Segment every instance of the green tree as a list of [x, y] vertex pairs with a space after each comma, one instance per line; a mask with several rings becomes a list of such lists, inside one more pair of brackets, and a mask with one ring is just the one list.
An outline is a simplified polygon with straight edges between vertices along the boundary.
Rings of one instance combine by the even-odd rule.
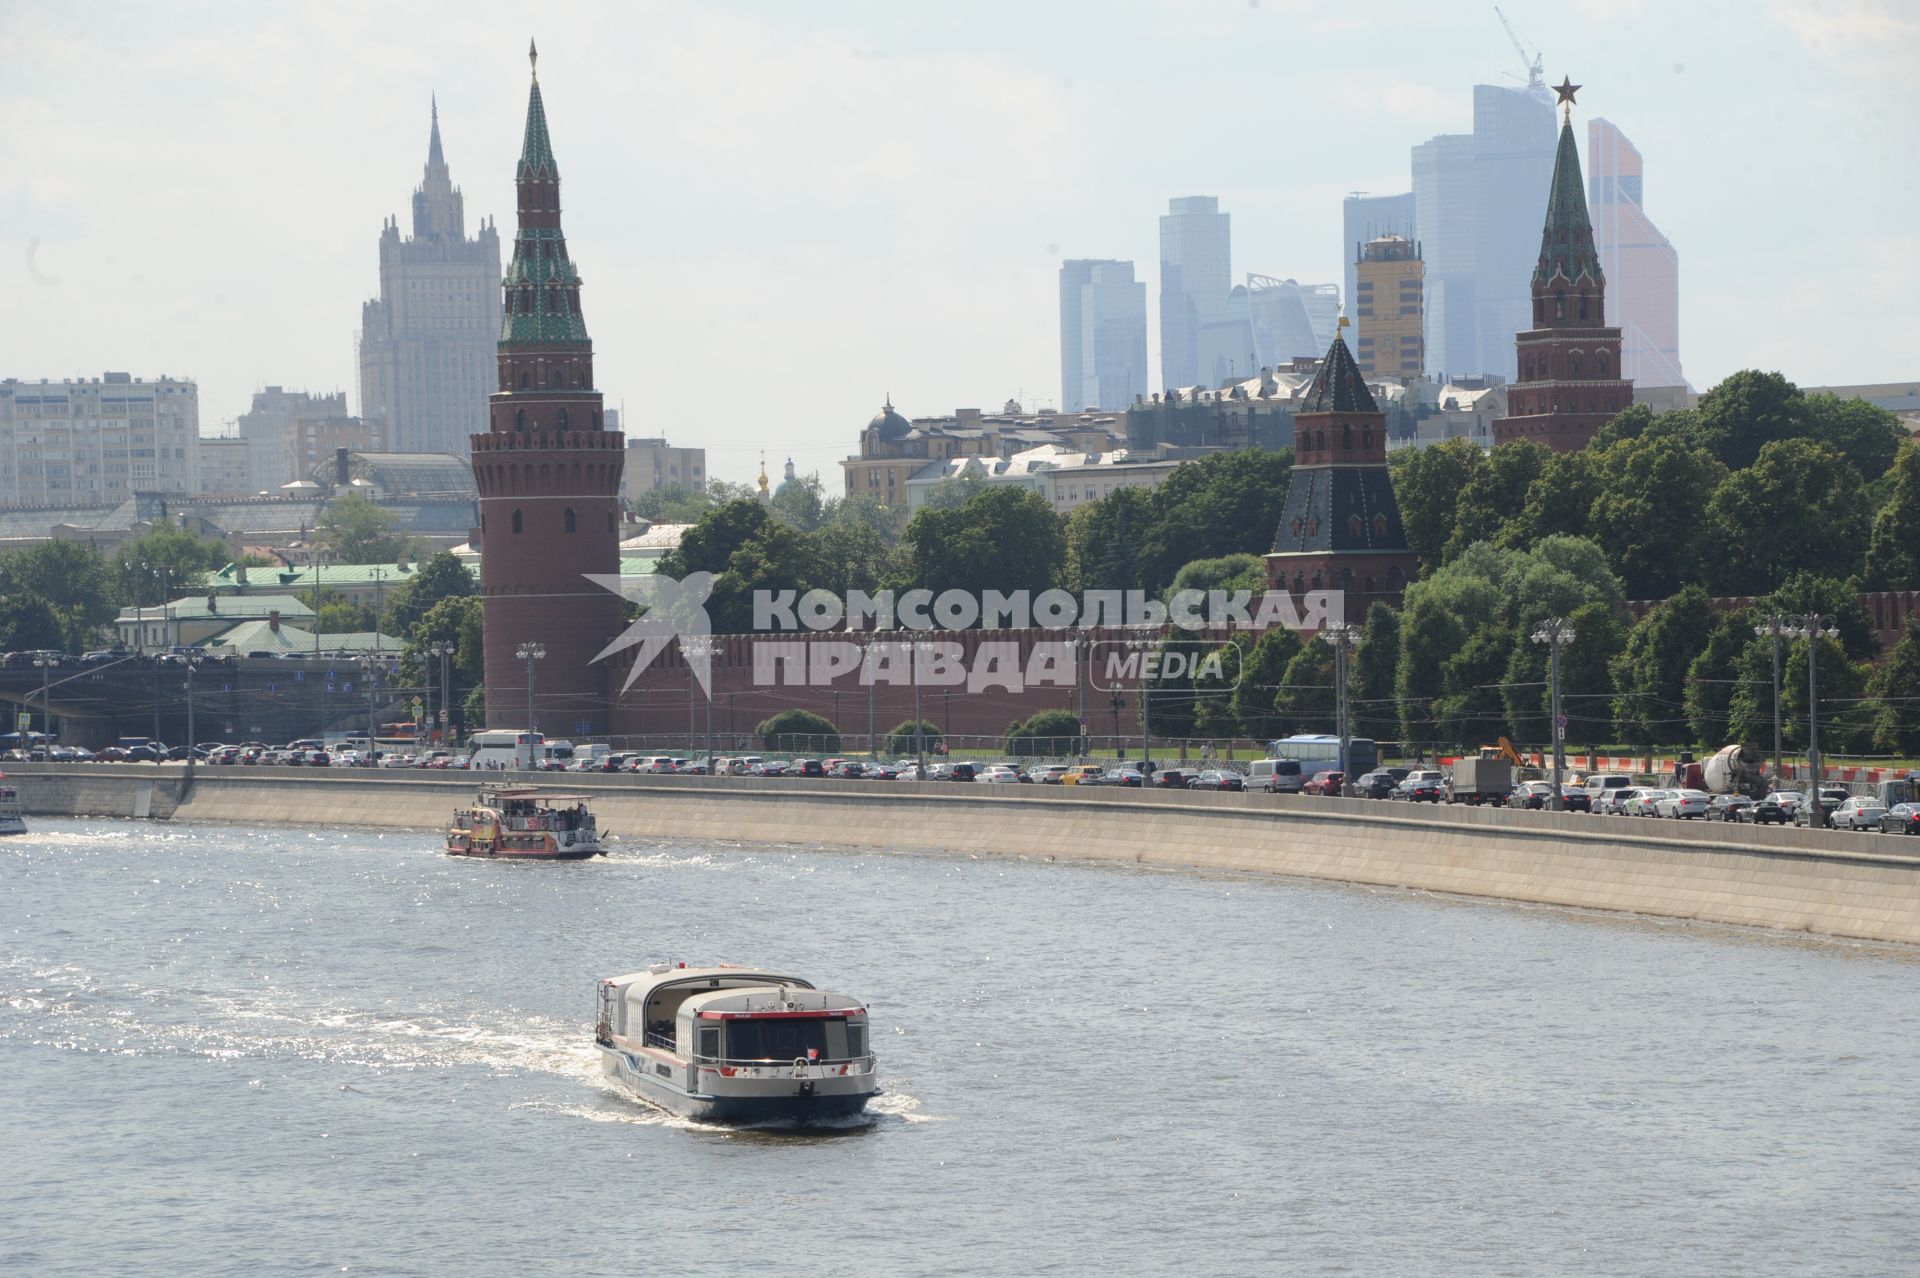
[[1166, 593], [1168, 600], [1181, 591], [1213, 592], [1220, 591], [1230, 594], [1243, 590], [1256, 594], [1267, 589], [1264, 562], [1260, 556], [1250, 554], [1235, 554], [1190, 561], [1177, 571]]
[[422, 563], [415, 575], [402, 586], [386, 594], [384, 623], [389, 633], [407, 635], [425, 614], [444, 599], [477, 595], [477, 588], [472, 574], [461, 560], [448, 551], [440, 551]]
[[818, 473], [814, 472], [804, 476], [797, 476], [780, 484], [770, 499], [770, 510], [776, 518], [803, 532], [812, 531], [822, 525], [825, 507], [824, 486]]
[[1018, 757], [1075, 755], [1081, 753], [1082, 735], [1078, 718], [1069, 710], [1053, 709], [1040, 711], [1025, 721], [1010, 725], [1004, 744], [1005, 754]]
[[1729, 376], [1701, 397], [1697, 407], [1698, 423], [1697, 442], [1730, 470], [1741, 470], [1753, 464], [1762, 449], [1770, 443], [1804, 436], [1803, 399], [1798, 388], [1781, 374], [1744, 369]]
[[697, 521], [715, 502], [706, 491], [690, 490], [674, 483], [660, 488], [639, 493], [628, 502], [629, 509], [636, 515], [653, 523], [691, 523]]
[[1693, 741], [1709, 751], [1730, 740], [1733, 701], [1745, 655], [1753, 640], [1752, 619], [1745, 610], [1716, 615], [1707, 644], [1689, 664], [1685, 680], [1684, 704]]
[[915, 756], [917, 748], [917, 740], [924, 740], [924, 749], [930, 753], [944, 739], [937, 726], [929, 719], [905, 720], [894, 727], [887, 737], [887, 752], [896, 758]]
[[1291, 480], [1292, 451], [1248, 450], [1212, 454], [1180, 465], [1152, 495], [1153, 520], [1141, 533], [1135, 558], [1140, 588], [1156, 595], [1167, 588], [1180, 568], [1191, 560], [1237, 554], [1262, 554], [1271, 548]]
[[1802, 571], [1794, 574], [1774, 592], [1755, 600], [1752, 611], [1757, 618], [1779, 613], [1792, 614], [1824, 613], [1833, 617], [1840, 633], [1839, 641], [1852, 661], [1871, 659], [1877, 652], [1879, 645], [1873, 622], [1859, 600], [1859, 588], [1856, 580], [1828, 576], [1809, 571]]
[[1154, 494], [1145, 488], [1123, 487], [1105, 497], [1072, 510], [1065, 524], [1066, 562], [1063, 585], [1072, 591], [1140, 589], [1142, 580], [1137, 560], [1139, 540], [1154, 519]]
[[1377, 739], [1391, 738], [1399, 734], [1401, 717], [1395, 695], [1395, 678], [1400, 652], [1400, 613], [1382, 601], [1370, 606], [1363, 625], [1361, 643], [1349, 661], [1349, 699], [1351, 726], [1355, 735]]
[[[1878, 707], [1869, 695], [1871, 665], [1849, 659], [1840, 641], [1824, 638], [1818, 640], [1819, 680], [1819, 729], [1822, 754], [1861, 755], [1871, 749], [1874, 737]], [[1794, 641], [1783, 665], [1783, 712], [1789, 749], [1804, 749], [1807, 743], [1808, 641]]]
[[[1402, 715], [1401, 737], [1408, 742], [1433, 741], [1438, 731], [1435, 703], [1443, 688], [1443, 675], [1448, 659], [1464, 645], [1471, 631], [1466, 611], [1438, 591], [1408, 591], [1400, 627], [1400, 656], [1395, 675], [1395, 699]], [[1479, 626], [1490, 624], [1484, 618], [1475, 620]], [[1492, 616], [1489, 602], [1483, 617]]]
[[[107, 563], [95, 548], [79, 542], [52, 541], [9, 555], [0, 566], [0, 574], [11, 584], [5, 594], [14, 599], [38, 599], [56, 616], [64, 641], [53, 646], [76, 652], [90, 646], [100, 628], [115, 618], [116, 611], [111, 599], [111, 575]], [[156, 582], [145, 601], [157, 602], [159, 587]]]
[[1334, 655], [1328, 644], [1314, 640], [1303, 643], [1288, 662], [1274, 704], [1275, 713], [1281, 724], [1281, 736], [1308, 733], [1332, 733], [1337, 730], [1334, 682]]
[[1456, 500], [1454, 528], [1443, 553], [1448, 560], [1456, 557], [1469, 546], [1479, 541], [1506, 541], [1501, 536], [1507, 525], [1525, 512], [1529, 490], [1541, 479], [1553, 454], [1539, 443], [1522, 440], [1495, 449], [1484, 463], [1472, 469]]
[[1875, 673], [1872, 688], [1873, 741], [1877, 749], [1909, 760], [1920, 758], [1920, 625], [1909, 624], [1901, 638]]
[[455, 650], [448, 655], [446, 704], [464, 710], [472, 696], [481, 696], [482, 704], [479, 716], [468, 714], [464, 722], [476, 725], [484, 723], [484, 634], [482, 602], [476, 594], [444, 598], [432, 606], [407, 632], [408, 642], [401, 657], [401, 678], [408, 683], [425, 684], [427, 662], [433, 661], [432, 679], [437, 703], [440, 699], [441, 667], [429, 650], [433, 643], [451, 643]]
[[1630, 628], [1623, 622], [1624, 611], [1602, 601], [1584, 604], [1566, 615], [1576, 638], [1562, 650], [1562, 711], [1568, 718], [1568, 742], [1584, 741], [1591, 744], [1613, 740], [1616, 731], [1611, 712], [1614, 694], [1610, 663], [1624, 650]]
[[1860, 399], [1843, 400], [1831, 394], [1806, 395], [1802, 401], [1800, 414], [1809, 438], [1842, 454], [1865, 479], [1873, 479], [1883, 474], [1893, 465], [1899, 450], [1910, 438], [1896, 414]]
[[805, 752], [832, 754], [842, 749], [838, 728], [824, 716], [802, 709], [789, 709], [777, 713], [762, 721], [756, 728], [764, 749], [773, 752]]
[[1602, 488], [1594, 451], [1586, 450], [1549, 455], [1537, 478], [1527, 488], [1523, 506], [1501, 526], [1497, 544], [1512, 549], [1526, 549], [1546, 537], [1557, 535], [1589, 537], [1591, 509]]
[[936, 592], [955, 589], [981, 596], [986, 590], [1043, 592], [1055, 583], [1065, 562], [1065, 541], [1061, 521], [1044, 498], [1023, 488], [988, 488], [957, 509], [922, 508], [908, 524], [904, 540], [906, 584]]
[[883, 536], [866, 523], [851, 521], [826, 523], [807, 536], [815, 586], [845, 597], [851, 590], [874, 591], [891, 575], [898, 571], [898, 558]]
[[329, 590], [303, 592], [302, 599], [316, 614], [311, 626], [312, 632], [322, 634], [357, 633], [371, 632], [376, 629], [377, 623], [374, 607], [353, 602], [337, 592]]
[[1651, 609], [1631, 631], [1624, 652], [1613, 662], [1613, 680], [1616, 692], [1615, 717], [1628, 742], [1642, 747], [1675, 742], [1692, 732], [1686, 716], [1685, 689], [1688, 667], [1709, 642], [1715, 623], [1705, 590], [1691, 585]]
[[1455, 528], [1459, 497], [1479, 469], [1486, 464], [1486, 454], [1469, 439], [1453, 439], [1422, 449], [1403, 449], [1390, 456], [1392, 481], [1409, 545], [1418, 559], [1421, 575], [1429, 576], [1441, 566]]
[[1892, 488], [1873, 519], [1866, 560], [1866, 579], [1874, 588], [1892, 590], [1920, 589], [1920, 443], [1910, 442], [1902, 445], [1892, 466]]
[[1845, 574], [1856, 570], [1866, 538], [1859, 497], [1860, 474], [1836, 450], [1802, 438], [1764, 444], [1752, 466], [1729, 475], [1717, 488], [1707, 508], [1718, 551], [1712, 558], [1714, 584], [1728, 593], [1754, 594], [1775, 588], [1796, 570], [1838, 569]]
[[1591, 536], [1601, 545], [1632, 599], [1664, 598], [1687, 583], [1703, 580], [1708, 559], [1723, 552], [1705, 513], [1726, 471], [1713, 457], [1669, 438], [1647, 437], [1619, 442], [1598, 455], [1600, 490], [1591, 507]]
[[828, 528], [865, 528], [876, 534], [890, 547], [897, 542], [899, 528], [895, 513], [870, 494], [856, 493], [840, 499], [830, 499], [826, 504], [822, 526]]
[[1238, 631], [1204, 657], [1217, 658], [1217, 663], [1209, 665], [1204, 659], [1200, 670], [1193, 679], [1193, 734], [1205, 738], [1229, 738], [1243, 735], [1243, 729], [1234, 710], [1233, 699], [1248, 654], [1254, 645], [1250, 632]]
[[0, 593], [0, 651], [19, 651], [60, 650], [66, 641], [60, 619], [49, 604], [37, 595]]
[[112, 578], [115, 597], [130, 604], [137, 600], [159, 601], [162, 591], [169, 591], [174, 599], [203, 592], [203, 575], [221, 567], [229, 558], [224, 543], [202, 539], [169, 523], [160, 523], [142, 537], [122, 544], [115, 552], [112, 561]]
[[1286, 680], [1286, 670], [1302, 644], [1296, 632], [1273, 626], [1262, 632], [1246, 654], [1244, 672], [1229, 698], [1231, 711], [1243, 734], [1257, 741], [1265, 741], [1284, 735], [1282, 722], [1275, 710], [1276, 697]]
[[336, 562], [348, 564], [390, 563], [413, 553], [413, 539], [397, 534], [392, 516], [385, 510], [358, 492], [351, 491], [329, 502], [316, 521], [313, 539], [325, 545]]
[[959, 509], [987, 490], [988, 486], [981, 474], [970, 471], [964, 471], [959, 474], [944, 478], [929, 488], [923, 499], [922, 508], [942, 511]]
[[712, 508], [684, 534], [678, 546], [661, 557], [655, 571], [678, 580], [694, 572], [712, 572], [714, 579], [706, 607], [715, 633], [746, 633], [753, 629], [753, 595], [756, 590], [805, 592], [813, 586], [814, 561], [811, 543], [805, 535], [774, 519], [758, 501], [736, 500]]
[[1439, 693], [1431, 702], [1432, 718], [1441, 740], [1471, 746], [1512, 734], [1500, 688], [1518, 632], [1512, 627], [1494, 623], [1471, 633], [1463, 644], [1445, 656], [1440, 665]]

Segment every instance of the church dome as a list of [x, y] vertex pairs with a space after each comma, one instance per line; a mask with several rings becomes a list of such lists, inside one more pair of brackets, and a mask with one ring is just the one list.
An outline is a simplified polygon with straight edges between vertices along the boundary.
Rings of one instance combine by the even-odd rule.
[[884, 441], [899, 439], [908, 433], [912, 428], [910, 422], [896, 411], [891, 404], [889, 397], [881, 412], [871, 419], [868, 429], [878, 432], [879, 438]]

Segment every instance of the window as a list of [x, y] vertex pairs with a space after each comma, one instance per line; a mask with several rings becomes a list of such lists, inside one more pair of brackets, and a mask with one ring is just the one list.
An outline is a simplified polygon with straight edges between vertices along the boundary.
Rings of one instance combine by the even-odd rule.
[[1585, 320], [1589, 318], [1589, 296], [1583, 291], [1578, 300], [1578, 314], [1580, 319]]
[[557, 410], [556, 423], [556, 429], [563, 430], [568, 429], [569, 423], [569, 416], [567, 411], [564, 407]]
[[563, 376], [562, 371], [557, 368], [551, 371], [550, 384], [553, 388], [559, 388], [563, 386]]
[[565, 533], [572, 534], [577, 531], [576, 514], [573, 508], [567, 508], [564, 512], [563, 521]]
[[530, 388], [530, 374], [523, 370], [520, 375], [519, 382], [519, 388], [525, 390]]
[[1556, 291], [1555, 298], [1555, 319], [1564, 321], [1567, 317], [1566, 297], [1564, 291]]
[[517, 509], [512, 513], [511, 525], [511, 529], [514, 534], [521, 534], [523, 531], [523, 515], [521, 510]]
[[516, 410], [515, 417], [515, 429], [519, 431], [524, 431], [527, 427], [526, 413], [524, 409]]
[[705, 1059], [720, 1059], [720, 1028], [715, 1027], [701, 1027], [698, 1032], [698, 1056]]

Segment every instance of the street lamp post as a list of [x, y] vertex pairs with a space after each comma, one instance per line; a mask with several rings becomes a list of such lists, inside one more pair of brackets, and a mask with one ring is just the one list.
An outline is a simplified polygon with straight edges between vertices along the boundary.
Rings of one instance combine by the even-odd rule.
[[1362, 642], [1361, 628], [1348, 624], [1328, 625], [1318, 636], [1333, 649], [1335, 660], [1336, 723], [1340, 744], [1340, 767], [1342, 775], [1342, 795], [1351, 795], [1354, 791], [1355, 778], [1349, 765], [1351, 734], [1348, 692], [1348, 670], [1351, 653]]
[[361, 668], [367, 695], [367, 726], [366, 747], [362, 760], [362, 766], [374, 766], [375, 759], [377, 732], [377, 714], [375, 700], [375, 690], [376, 674], [381, 668], [378, 657], [372, 654], [363, 653], [357, 660]]
[[[40, 655], [33, 658], [33, 664], [42, 671], [42, 735], [47, 761], [51, 761], [50, 670], [55, 663], [55, 659], [46, 655]], [[28, 750], [28, 758], [32, 757], [30, 744]]]
[[1564, 811], [1562, 788], [1564, 772], [1564, 721], [1561, 704], [1561, 649], [1575, 639], [1575, 633], [1567, 619], [1555, 617], [1544, 620], [1532, 633], [1531, 641], [1548, 645], [1550, 653], [1550, 678], [1553, 751], [1553, 789], [1550, 798], [1551, 811]]
[[879, 757], [876, 732], [876, 683], [873, 676], [872, 663], [873, 634], [869, 631], [856, 641], [861, 651], [861, 675], [867, 686], [868, 730], [869, 757], [877, 761]]
[[926, 780], [923, 706], [922, 699], [922, 658], [937, 653], [936, 644], [925, 631], [910, 632], [909, 645], [913, 680], [915, 713], [914, 719], [917, 780]]
[[1838, 636], [1837, 618], [1830, 614], [1813, 613], [1788, 618], [1787, 635], [1808, 640], [1809, 720], [1808, 761], [1811, 776], [1810, 795], [1811, 804], [1809, 828], [1825, 828], [1826, 818], [1821, 792], [1823, 776], [1818, 736], [1818, 643], [1823, 638], [1833, 639]]
[[[691, 636], [681, 639], [683, 654], [688, 660], [691, 680], [694, 661], [710, 659], [716, 650], [715, 641], [709, 636]], [[705, 775], [714, 775], [713, 725], [713, 699], [710, 681], [706, 699], [705, 736]]]
[[185, 686], [187, 706], [187, 771], [191, 773], [195, 763], [196, 724], [194, 694], [195, 676], [201, 660], [197, 654], [188, 654], [185, 660]]
[[527, 710], [527, 768], [534, 766], [534, 750], [537, 733], [536, 702], [536, 678], [535, 663], [546, 656], [545, 646], [537, 642], [524, 642], [517, 646], [516, 656], [525, 661], [527, 673], [526, 684]]
[[448, 706], [449, 700], [449, 680], [448, 661], [456, 645], [446, 641], [435, 641], [429, 645], [429, 656], [439, 659], [441, 680], [441, 698], [439, 716], [440, 739], [444, 741], [444, 735], [449, 724]]
[[1788, 626], [1792, 618], [1785, 614], [1776, 613], [1768, 616], [1753, 628], [1756, 636], [1770, 639], [1773, 709], [1773, 772], [1776, 786], [1780, 784], [1782, 773], [1783, 738], [1781, 708], [1781, 679], [1782, 639], [1788, 632]]

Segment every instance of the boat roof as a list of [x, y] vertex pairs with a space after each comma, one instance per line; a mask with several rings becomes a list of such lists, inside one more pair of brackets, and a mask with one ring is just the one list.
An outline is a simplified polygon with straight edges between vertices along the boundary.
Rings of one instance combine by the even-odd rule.
[[528, 799], [549, 801], [588, 802], [592, 796], [584, 792], [578, 793], [553, 792], [530, 787], [515, 787], [511, 788], [491, 789], [483, 791], [498, 799]]
[[866, 1011], [864, 1004], [852, 996], [836, 992], [797, 988], [790, 984], [784, 987], [761, 985], [717, 989], [693, 994], [680, 1006], [679, 1015], [705, 1019], [731, 1019], [751, 1016], [820, 1014], [828, 1012], [853, 1014]]
[[751, 982], [757, 985], [777, 987], [781, 985], [810, 990], [815, 988], [812, 982], [768, 969], [745, 965], [679, 966], [656, 964], [646, 969], [606, 979], [605, 984], [626, 988], [636, 987], [649, 989], [655, 986], [714, 979], [725, 979], [732, 982]]

